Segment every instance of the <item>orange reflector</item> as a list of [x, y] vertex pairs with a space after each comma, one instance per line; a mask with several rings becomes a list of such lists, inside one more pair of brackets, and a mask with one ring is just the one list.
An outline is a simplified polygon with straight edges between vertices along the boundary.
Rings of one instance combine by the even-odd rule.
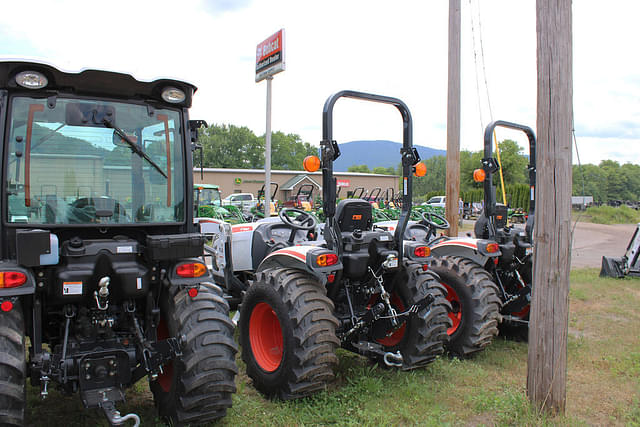
[[191, 298], [195, 298], [198, 294], [198, 289], [196, 288], [191, 288], [188, 290], [188, 294]]
[[489, 243], [488, 245], [487, 243], [486, 249], [488, 253], [495, 253], [499, 251], [499, 245], [496, 243]]
[[184, 278], [190, 278], [201, 277], [208, 271], [205, 265], [201, 263], [189, 263], [187, 264], [183, 264], [178, 266], [176, 270], [177, 275]]
[[321, 267], [324, 267], [333, 265], [337, 263], [338, 261], [338, 257], [336, 254], [330, 253], [328, 254], [323, 254], [318, 256], [316, 260], [316, 264]]
[[416, 247], [414, 250], [414, 255], [418, 257], [426, 257], [430, 256], [430, 248], [425, 246], [420, 246], [422, 247]]
[[8, 312], [12, 310], [13, 308], [13, 304], [11, 301], [7, 300], [5, 301], [3, 301], [0, 305], [0, 309], [4, 312]]
[[414, 176], [419, 177], [425, 176], [427, 171], [427, 168], [425, 164], [420, 162], [415, 165], [414, 166]]
[[314, 172], [318, 170], [320, 166], [320, 159], [316, 156], [310, 155], [312, 156], [307, 156], [303, 161], [303, 165], [304, 169], [308, 172]]
[[9, 271], [0, 272], [0, 288], [9, 288], [18, 287], [26, 283], [27, 278], [25, 274], [21, 272]]
[[475, 182], [479, 183], [484, 181], [486, 177], [486, 174], [484, 170], [482, 169], [475, 169], [473, 173], [473, 178]]

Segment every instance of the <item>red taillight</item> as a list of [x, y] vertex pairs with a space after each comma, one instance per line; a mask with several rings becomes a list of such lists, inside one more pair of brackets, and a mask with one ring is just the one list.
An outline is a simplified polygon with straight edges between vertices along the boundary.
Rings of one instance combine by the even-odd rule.
[[338, 261], [338, 257], [336, 254], [330, 253], [328, 254], [322, 254], [318, 256], [316, 260], [316, 264], [321, 267], [325, 267], [335, 265]]
[[187, 264], [182, 264], [177, 267], [176, 272], [178, 276], [185, 278], [194, 278], [203, 276], [208, 271], [205, 265], [201, 263], [189, 263]]
[[26, 274], [21, 272], [9, 271], [0, 272], [0, 288], [9, 288], [18, 287], [26, 283], [27, 278]]
[[497, 243], [488, 243], [486, 247], [486, 251], [489, 253], [495, 253], [499, 251], [499, 244]]
[[198, 294], [198, 289], [196, 288], [191, 288], [188, 290], [188, 294], [191, 298], [195, 298]]
[[12, 310], [13, 308], [13, 304], [11, 301], [7, 300], [5, 301], [3, 301], [0, 305], [0, 309], [4, 312], [8, 312]]
[[430, 256], [430, 248], [425, 246], [420, 246], [422, 247], [416, 247], [414, 250], [414, 255], [418, 257], [426, 257]]

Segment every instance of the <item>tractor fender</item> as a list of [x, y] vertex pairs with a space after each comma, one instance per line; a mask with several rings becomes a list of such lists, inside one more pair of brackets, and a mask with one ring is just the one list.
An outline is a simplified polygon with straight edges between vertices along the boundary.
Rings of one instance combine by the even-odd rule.
[[[340, 259], [336, 253], [323, 247], [308, 245], [300, 245], [277, 250], [271, 253], [261, 262], [256, 270], [258, 272], [272, 268], [291, 268], [301, 270], [306, 272], [318, 279], [323, 286], [334, 279], [328, 280], [332, 274], [335, 279], [335, 275], [342, 270], [343, 266]], [[330, 265], [324, 266], [318, 264], [319, 255], [328, 255], [330, 254], [335, 255], [335, 262]]]
[[[466, 258], [471, 260], [484, 267], [490, 258], [498, 258], [501, 254], [498, 244], [490, 240], [482, 239], [468, 238], [440, 238], [435, 240], [430, 243], [431, 255], [436, 257], [451, 256], [457, 256]], [[487, 246], [493, 244], [496, 246], [489, 246], [489, 251]]]

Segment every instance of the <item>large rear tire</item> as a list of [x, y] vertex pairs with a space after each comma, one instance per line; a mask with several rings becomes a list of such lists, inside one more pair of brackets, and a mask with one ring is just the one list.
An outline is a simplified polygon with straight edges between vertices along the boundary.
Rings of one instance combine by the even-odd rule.
[[24, 417], [26, 402], [26, 362], [24, 317], [20, 301], [16, 301], [9, 312], [0, 311], [0, 426], [22, 426], [24, 422]]
[[422, 269], [422, 265], [405, 260], [404, 274], [400, 274], [395, 281], [390, 300], [397, 312], [401, 312], [423, 300], [430, 294], [435, 298], [430, 306], [413, 315], [398, 329], [390, 335], [376, 341], [384, 346], [385, 350], [389, 352], [400, 351], [403, 357], [402, 370], [408, 370], [418, 368], [429, 364], [444, 352], [444, 346], [448, 339], [447, 330], [450, 326], [451, 322], [448, 316], [450, 306], [445, 297], [446, 293], [445, 288], [440, 284], [435, 275]]
[[232, 404], [231, 396], [236, 390], [234, 379], [238, 371], [235, 361], [237, 347], [233, 339], [234, 326], [229, 318], [229, 308], [220, 288], [210, 284], [201, 286], [195, 299], [189, 296], [186, 289], [172, 287], [164, 294], [160, 304], [161, 320], [158, 329], [158, 340], [170, 337], [185, 337], [186, 341], [182, 349], [182, 355], [163, 367], [163, 372], [156, 381], [151, 382], [151, 390], [160, 415], [172, 425], [196, 425], [214, 421], [225, 416], [227, 410]]
[[498, 332], [501, 302], [498, 295], [498, 288], [489, 273], [478, 264], [468, 259], [455, 256], [447, 256], [433, 259], [430, 264], [431, 270], [439, 275], [442, 283], [447, 291], [447, 299], [452, 307], [448, 317], [452, 320], [452, 326], [448, 329], [449, 341], [446, 347], [451, 354], [460, 357], [467, 357], [483, 349], [490, 344]]
[[336, 349], [340, 344], [335, 332], [338, 322], [333, 313], [334, 305], [325, 294], [324, 288], [309, 274], [293, 269], [269, 269], [258, 273], [245, 295], [240, 310], [240, 337], [243, 359], [246, 364], [247, 375], [253, 380], [254, 387], [267, 396], [286, 400], [304, 397], [322, 390], [334, 377], [334, 368], [337, 363]]

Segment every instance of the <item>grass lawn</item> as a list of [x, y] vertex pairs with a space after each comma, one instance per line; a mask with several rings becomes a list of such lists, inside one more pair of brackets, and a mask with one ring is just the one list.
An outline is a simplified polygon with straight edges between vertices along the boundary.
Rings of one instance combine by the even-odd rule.
[[[371, 365], [365, 358], [340, 350], [336, 379], [325, 392], [300, 401], [284, 402], [265, 400], [251, 385], [239, 357], [240, 373], [236, 380], [238, 389], [233, 406], [219, 425], [379, 425], [621, 425], [640, 426], [640, 280], [628, 278], [620, 280], [599, 278], [595, 268], [572, 271], [571, 278], [568, 359], [567, 410], [565, 415], [552, 417], [537, 413], [529, 404], [526, 395], [527, 343], [499, 339], [471, 361], [442, 358], [425, 369], [409, 372], [400, 372]], [[34, 425], [107, 425], [99, 411], [84, 411], [78, 396], [65, 397], [53, 392], [48, 400], [40, 401], [37, 389], [29, 388], [28, 423]], [[142, 418], [142, 426], [159, 424], [147, 386], [142, 380], [128, 395], [127, 405], [118, 405], [122, 414], [134, 409]]]

